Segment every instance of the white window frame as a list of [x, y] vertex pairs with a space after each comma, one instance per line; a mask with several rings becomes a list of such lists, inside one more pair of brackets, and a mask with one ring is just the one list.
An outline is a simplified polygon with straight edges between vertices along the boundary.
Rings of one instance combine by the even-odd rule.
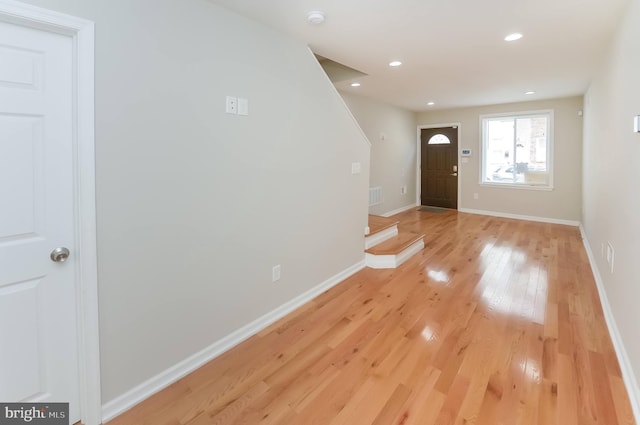
[[[490, 114], [479, 115], [480, 138], [479, 142], [480, 146], [480, 166], [479, 185], [486, 186], [501, 188], [550, 191], [554, 189], [554, 153], [554, 109], [543, 110], [525, 111]], [[548, 115], [547, 142], [547, 154], [548, 182], [544, 185], [536, 184], [484, 181], [486, 165], [485, 159], [486, 155], [485, 148], [485, 137], [486, 129], [484, 123], [485, 119], [502, 118], [524, 118], [542, 115]]]

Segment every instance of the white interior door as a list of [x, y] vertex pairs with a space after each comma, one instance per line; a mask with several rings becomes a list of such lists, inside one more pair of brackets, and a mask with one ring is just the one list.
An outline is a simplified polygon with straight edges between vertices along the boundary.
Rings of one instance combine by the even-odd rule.
[[[0, 22], [0, 342], [0, 401], [70, 402], [70, 423], [79, 420], [78, 336], [77, 332], [76, 305], [74, 211], [73, 138], [73, 45], [71, 37], [23, 26]], [[53, 262], [49, 255], [56, 247], [66, 247], [71, 253], [65, 262]]]

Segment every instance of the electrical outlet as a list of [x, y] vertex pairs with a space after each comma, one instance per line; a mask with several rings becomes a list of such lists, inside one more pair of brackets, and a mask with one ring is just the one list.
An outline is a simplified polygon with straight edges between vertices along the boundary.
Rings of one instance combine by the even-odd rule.
[[478, 193], [474, 193], [473, 195], [473, 199], [476, 200], [480, 199], [479, 198], [479, 194]]
[[272, 282], [275, 282], [280, 280], [281, 276], [281, 266], [279, 265], [274, 265], [272, 269]]
[[614, 258], [615, 254], [614, 249], [611, 243], [607, 241], [606, 251], [606, 255], [607, 263], [608, 263], [610, 267], [610, 271], [613, 275], [614, 269]]
[[407, 194], [407, 188], [406, 186], [402, 186], [401, 189], [401, 194]]
[[226, 113], [233, 114], [237, 114], [238, 112], [238, 101], [236, 97], [231, 96], [227, 96], [226, 99]]

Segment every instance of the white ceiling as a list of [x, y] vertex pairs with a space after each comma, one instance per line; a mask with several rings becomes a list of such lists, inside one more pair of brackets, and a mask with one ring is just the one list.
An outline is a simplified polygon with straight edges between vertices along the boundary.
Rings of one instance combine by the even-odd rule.
[[[335, 83], [340, 90], [357, 93], [415, 111], [522, 101], [583, 94], [604, 57], [605, 51], [628, 0], [210, 0], [213, 2], [293, 36], [308, 44], [315, 53], [363, 72], [368, 75], [358, 79], [362, 87], [352, 88], [349, 80]], [[322, 10], [327, 20], [319, 26], [307, 24], [306, 15], [311, 10]], [[509, 43], [502, 39], [511, 32], [521, 32], [524, 36], [521, 40]], [[390, 60], [401, 60], [403, 65], [397, 68], [389, 68]], [[537, 91], [534, 95], [524, 95], [529, 90]], [[426, 106], [427, 101], [435, 102], [434, 106]]]

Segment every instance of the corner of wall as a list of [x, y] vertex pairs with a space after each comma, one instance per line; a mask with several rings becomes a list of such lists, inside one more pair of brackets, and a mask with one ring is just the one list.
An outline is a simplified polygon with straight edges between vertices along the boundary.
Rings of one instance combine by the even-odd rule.
[[621, 370], [623, 379], [628, 393], [630, 402], [636, 422], [640, 421], [640, 388], [629, 357], [619, 330], [608, 298], [603, 280], [598, 267], [585, 230], [582, 224], [580, 224], [580, 230], [584, 245], [594, 277], [605, 319], [607, 326]]

